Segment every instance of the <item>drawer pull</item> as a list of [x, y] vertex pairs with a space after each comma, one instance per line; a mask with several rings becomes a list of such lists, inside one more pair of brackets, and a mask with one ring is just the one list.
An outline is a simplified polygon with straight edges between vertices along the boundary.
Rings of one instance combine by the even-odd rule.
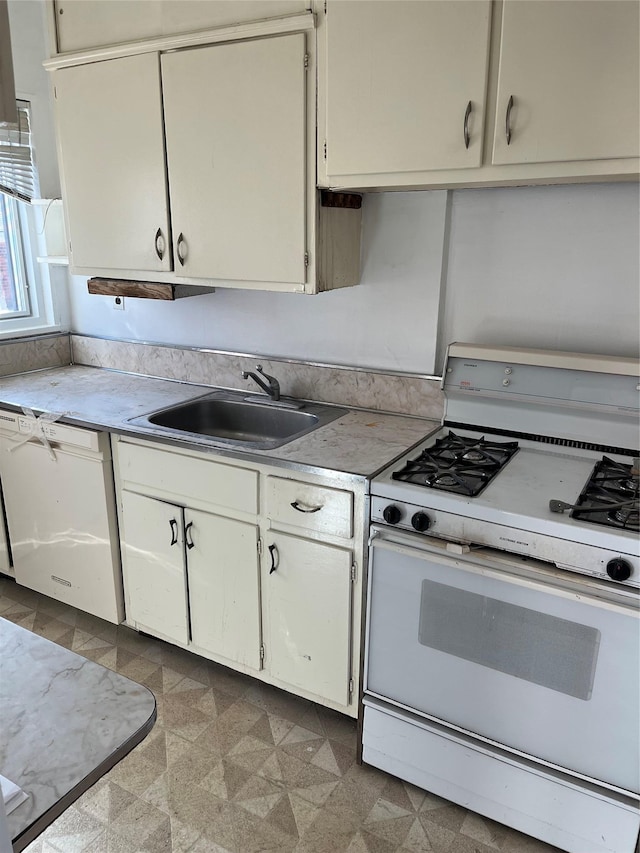
[[277, 548], [275, 544], [272, 544], [267, 547], [270, 553], [271, 561], [271, 565], [270, 569], [269, 574], [273, 574], [276, 570], [279, 564], [276, 562]]
[[172, 534], [172, 538], [170, 544], [171, 546], [175, 545], [178, 541], [178, 526], [176, 518], [170, 520], [170, 525]]
[[187, 549], [189, 550], [193, 548], [195, 543], [193, 541], [192, 534], [191, 530], [193, 526], [193, 522], [191, 521], [186, 525], [185, 530], [185, 541]]
[[303, 505], [299, 501], [295, 500], [290, 505], [296, 510], [303, 513], [314, 513], [322, 509], [322, 506], [311, 507]]

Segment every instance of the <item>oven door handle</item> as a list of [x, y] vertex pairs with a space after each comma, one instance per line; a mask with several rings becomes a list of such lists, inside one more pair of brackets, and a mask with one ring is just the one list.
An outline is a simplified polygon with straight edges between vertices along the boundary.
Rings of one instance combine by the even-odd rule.
[[603, 609], [611, 609], [640, 616], [637, 604], [637, 591], [627, 588], [620, 590], [605, 582], [590, 585], [584, 576], [535, 562], [507, 552], [496, 552], [479, 546], [464, 553], [451, 552], [446, 546], [460, 548], [458, 544], [395, 530], [379, 525], [371, 525], [369, 538], [370, 548], [370, 578], [375, 571], [375, 551], [379, 549], [396, 552], [415, 559], [427, 559], [441, 564], [446, 567], [484, 575], [514, 585], [528, 587], [557, 597], [575, 600], [578, 596], [581, 601]]

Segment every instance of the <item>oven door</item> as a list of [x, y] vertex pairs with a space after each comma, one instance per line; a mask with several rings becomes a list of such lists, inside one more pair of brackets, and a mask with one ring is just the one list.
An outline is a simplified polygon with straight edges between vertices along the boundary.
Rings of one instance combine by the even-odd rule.
[[[599, 599], [593, 582], [519, 558], [486, 550], [455, 556], [449, 554], [446, 543], [373, 527], [370, 554], [365, 692], [543, 761], [625, 791], [639, 792], [640, 624], [635, 600], [620, 593], [620, 601]], [[602, 594], [616, 598], [608, 589]]]

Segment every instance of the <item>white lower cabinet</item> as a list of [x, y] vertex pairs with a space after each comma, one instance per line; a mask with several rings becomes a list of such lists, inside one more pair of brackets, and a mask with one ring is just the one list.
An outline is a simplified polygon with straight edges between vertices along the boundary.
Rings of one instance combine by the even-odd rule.
[[350, 698], [352, 618], [352, 578], [353, 556], [351, 550], [270, 531], [265, 541], [268, 564], [263, 591], [265, 618], [268, 634], [266, 640], [269, 670], [274, 678], [346, 706]]
[[138, 628], [184, 645], [190, 644], [215, 655], [256, 669], [260, 668], [260, 634], [258, 532], [255, 525], [174, 505], [154, 498], [122, 491], [122, 536], [127, 612], [127, 620]]
[[261, 656], [258, 538], [258, 529], [255, 525], [198, 511], [189, 510], [185, 512], [186, 526], [187, 570], [191, 623], [191, 642], [203, 650], [257, 670], [261, 668]]
[[364, 556], [364, 484], [335, 488], [330, 476], [287, 477], [287, 470], [215, 457], [209, 453], [169, 449], [140, 440], [114, 438], [114, 460], [118, 498], [127, 625], [354, 717], [357, 713], [357, 685], [359, 669], [362, 578], [359, 570]]
[[182, 508], [148, 497], [124, 491], [122, 495], [121, 537], [125, 570], [125, 603], [127, 620], [141, 629], [185, 645], [189, 638], [187, 593], [184, 560], [184, 517]]

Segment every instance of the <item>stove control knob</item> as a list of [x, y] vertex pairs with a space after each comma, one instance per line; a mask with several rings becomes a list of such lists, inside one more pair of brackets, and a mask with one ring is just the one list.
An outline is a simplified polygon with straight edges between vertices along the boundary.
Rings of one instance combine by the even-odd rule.
[[607, 574], [615, 581], [625, 581], [632, 575], [632, 568], [630, 564], [627, 560], [620, 558], [611, 559], [607, 564], [606, 569]]
[[400, 520], [402, 516], [402, 511], [398, 506], [394, 505], [389, 505], [383, 509], [383, 517], [386, 522], [393, 525], [397, 524]]
[[419, 511], [414, 514], [411, 519], [411, 524], [414, 529], [419, 532], [425, 532], [431, 526], [431, 521], [429, 517], [426, 513]]

